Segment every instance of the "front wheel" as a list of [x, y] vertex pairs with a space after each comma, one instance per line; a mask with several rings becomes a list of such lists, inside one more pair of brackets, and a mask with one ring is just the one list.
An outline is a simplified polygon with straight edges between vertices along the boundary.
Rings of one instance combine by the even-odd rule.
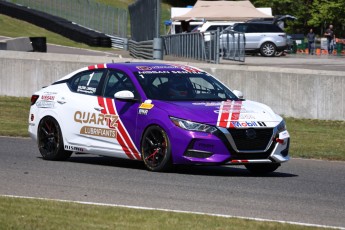
[[71, 156], [72, 152], [70, 151], [65, 151], [64, 147], [62, 135], [60, 127], [57, 121], [51, 116], [47, 116], [42, 119], [39, 124], [38, 129], [38, 147], [43, 159], [48, 160], [65, 160]]
[[262, 56], [269, 57], [273, 57], [275, 55], [276, 51], [276, 46], [271, 42], [266, 42], [262, 44], [260, 48], [260, 52]]
[[142, 158], [146, 167], [151, 171], [166, 171], [170, 169], [172, 165], [171, 148], [170, 142], [168, 137], [165, 131], [160, 127], [155, 125], [149, 127], [145, 132], [142, 138], [141, 144], [141, 148]]
[[281, 165], [278, 163], [274, 163], [266, 164], [268, 163], [262, 164], [258, 163], [256, 164], [246, 164], [245, 166], [251, 173], [258, 174], [264, 174], [273, 172]]

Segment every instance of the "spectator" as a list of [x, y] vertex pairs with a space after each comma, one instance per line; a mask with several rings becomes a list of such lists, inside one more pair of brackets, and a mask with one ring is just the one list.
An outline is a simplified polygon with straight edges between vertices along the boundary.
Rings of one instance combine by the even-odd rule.
[[329, 25], [329, 27], [324, 34], [324, 35], [327, 39], [328, 54], [331, 55], [333, 53], [334, 45], [334, 41], [335, 35], [333, 29], [333, 25]]
[[307, 35], [308, 44], [308, 48], [309, 54], [313, 55], [314, 54], [315, 44], [315, 32], [314, 34], [313, 29], [310, 29], [309, 33]]

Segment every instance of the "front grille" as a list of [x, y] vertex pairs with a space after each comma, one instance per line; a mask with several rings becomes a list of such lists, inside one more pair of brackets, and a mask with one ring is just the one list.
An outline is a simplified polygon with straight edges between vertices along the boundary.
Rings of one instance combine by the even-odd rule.
[[[266, 149], [268, 145], [271, 140], [273, 132], [273, 128], [258, 129], [254, 129], [250, 128], [252, 129], [228, 129], [228, 130], [232, 137], [235, 143], [238, 150], [241, 151], [262, 151]], [[254, 132], [255, 134], [252, 133]]]

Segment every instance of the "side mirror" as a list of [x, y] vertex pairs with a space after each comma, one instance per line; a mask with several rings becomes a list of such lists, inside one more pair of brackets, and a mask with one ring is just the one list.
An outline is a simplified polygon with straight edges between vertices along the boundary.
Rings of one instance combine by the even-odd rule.
[[134, 95], [131, 91], [125, 90], [121, 90], [123, 91], [120, 91], [116, 93], [115, 93], [114, 97], [117, 99], [126, 100], [134, 100]]
[[233, 92], [239, 99], [243, 99], [244, 97], [243, 93], [241, 91], [237, 90], [233, 90]]

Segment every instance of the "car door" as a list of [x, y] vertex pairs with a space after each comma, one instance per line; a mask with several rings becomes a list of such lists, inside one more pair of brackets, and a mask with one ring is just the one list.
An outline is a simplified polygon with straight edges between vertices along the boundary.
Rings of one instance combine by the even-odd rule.
[[[116, 148], [116, 152], [118, 157], [133, 159], [141, 159], [139, 152], [134, 142], [137, 134], [138, 111], [140, 104], [139, 95], [130, 77], [121, 70], [110, 69], [105, 81], [103, 92], [103, 95], [98, 98], [99, 106], [104, 109], [100, 112], [106, 116], [114, 118], [109, 125], [109, 128], [116, 129], [116, 137], [112, 139], [109, 139], [109, 143], [113, 143]], [[115, 93], [125, 90], [130, 91], [134, 94], [135, 98], [134, 100], [124, 100], [115, 98]]]
[[249, 23], [248, 22], [245, 34], [246, 38], [246, 50], [253, 50], [259, 48], [260, 41], [265, 34], [261, 33], [260, 34], [260, 30], [259, 25], [252, 23], [253, 24]]
[[106, 69], [96, 69], [92, 70], [88, 70], [78, 73], [69, 80], [68, 85], [70, 89], [64, 96], [63, 101], [60, 102], [63, 108], [59, 115], [62, 117], [66, 149], [75, 149], [76, 146], [84, 151], [82, 152], [98, 153], [103, 148], [110, 148], [113, 146], [106, 145], [107, 141], [106, 140], [111, 138], [115, 135], [113, 131], [109, 130], [105, 121], [106, 119], [101, 113], [102, 108], [99, 106], [98, 99], [102, 92], [102, 84], [106, 75], [107, 71]]

